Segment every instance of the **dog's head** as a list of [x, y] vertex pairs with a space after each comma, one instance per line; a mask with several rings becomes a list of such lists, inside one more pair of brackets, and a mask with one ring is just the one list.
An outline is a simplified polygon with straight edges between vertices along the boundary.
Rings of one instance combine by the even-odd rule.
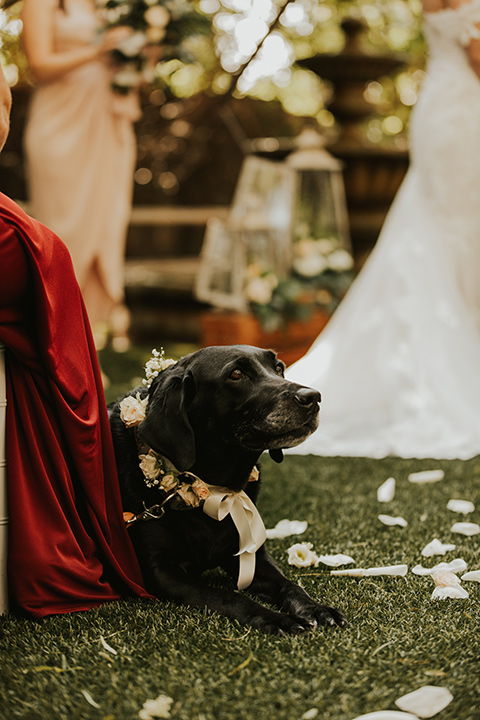
[[231, 455], [232, 462], [239, 453], [258, 456], [267, 449], [275, 460], [281, 461], [281, 448], [294, 447], [306, 439], [318, 426], [320, 395], [317, 391], [288, 381], [284, 376], [284, 365], [272, 351], [240, 345], [207, 347], [185, 357], [159, 374], [152, 384], [146, 417], [138, 428], [140, 436], [155, 451], [169, 458], [180, 471], [190, 470], [200, 455], [215, 460], [217, 456]]

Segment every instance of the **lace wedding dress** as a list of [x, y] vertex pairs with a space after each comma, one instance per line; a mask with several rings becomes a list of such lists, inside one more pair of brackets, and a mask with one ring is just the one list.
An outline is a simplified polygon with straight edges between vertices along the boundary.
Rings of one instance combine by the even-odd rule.
[[367, 262], [331, 320], [307, 354], [287, 371], [288, 379], [319, 389], [323, 397], [319, 430], [292, 453], [376, 457], [395, 455], [404, 457], [465, 458], [480, 454], [480, 80], [471, 68], [464, 48], [472, 37], [480, 37], [480, 0], [456, 8], [425, 14], [424, 31], [429, 51], [425, 83], [411, 119], [411, 166], [388, 215], [378, 241]]

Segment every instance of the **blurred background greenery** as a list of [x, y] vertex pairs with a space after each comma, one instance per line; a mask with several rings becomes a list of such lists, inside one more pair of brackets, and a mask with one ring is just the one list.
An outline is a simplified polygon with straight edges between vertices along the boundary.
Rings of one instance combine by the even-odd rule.
[[[198, 0], [198, 10], [210, 18], [212, 33], [188, 39], [194, 62], [175, 60], [158, 63], [154, 84], [143, 89], [143, 116], [137, 127], [138, 141], [138, 164], [135, 179], [135, 202], [221, 203], [230, 201], [236, 178], [234, 169], [239, 163], [238, 148], [231, 159], [233, 168], [222, 168], [215, 161], [215, 151], [228, 131], [222, 111], [227, 101], [232, 102], [238, 123], [247, 137], [266, 135], [287, 136], [297, 133], [301, 119], [314, 118], [322, 129], [334, 136], [336, 119], [327, 107], [332, 98], [332, 85], [326, 80], [297, 62], [318, 54], [339, 54], [346, 43], [341, 21], [354, 17], [366, 23], [362, 43], [366, 52], [381, 55], [400, 55], [405, 62], [398, 73], [375, 79], [365, 85], [365, 96], [375, 107], [375, 118], [367, 119], [364, 129], [366, 142], [404, 148], [409, 115], [423, 77], [424, 47], [419, 24], [420, 1], [411, 0]], [[12, 139], [2, 160], [5, 189], [18, 198], [25, 198], [22, 166], [23, 160], [19, 138], [31, 81], [21, 45], [20, 1], [7, 10], [0, 10], [0, 47], [4, 69], [15, 96]], [[199, 167], [207, 181], [199, 182]], [[214, 170], [211, 182], [205, 170]]]

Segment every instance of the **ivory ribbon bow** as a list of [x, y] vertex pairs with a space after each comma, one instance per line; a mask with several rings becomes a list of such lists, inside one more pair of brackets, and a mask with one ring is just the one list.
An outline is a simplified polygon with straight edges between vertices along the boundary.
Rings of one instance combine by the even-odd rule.
[[237, 554], [239, 558], [239, 575], [237, 585], [239, 590], [245, 589], [252, 583], [255, 571], [255, 553], [262, 546], [266, 539], [265, 527], [256, 506], [244, 491], [236, 492], [229, 489], [216, 486], [208, 485], [210, 496], [204, 501], [203, 510], [208, 516], [220, 521], [230, 514], [239, 534], [239, 550]]

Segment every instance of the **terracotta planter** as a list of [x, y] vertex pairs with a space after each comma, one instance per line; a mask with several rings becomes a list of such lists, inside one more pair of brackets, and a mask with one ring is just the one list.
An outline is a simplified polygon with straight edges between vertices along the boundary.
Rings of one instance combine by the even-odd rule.
[[330, 316], [322, 310], [316, 310], [307, 321], [291, 320], [285, 328], [272, 332], [267, 332], [263, 329], [255, 316], [241, 313], [217, 311], [206, 313], [201, 317], [202, 346], [244, 344], [275, 350], [286, 365], [290, 365], [303, 356], [321, 331], [328, 322]]

